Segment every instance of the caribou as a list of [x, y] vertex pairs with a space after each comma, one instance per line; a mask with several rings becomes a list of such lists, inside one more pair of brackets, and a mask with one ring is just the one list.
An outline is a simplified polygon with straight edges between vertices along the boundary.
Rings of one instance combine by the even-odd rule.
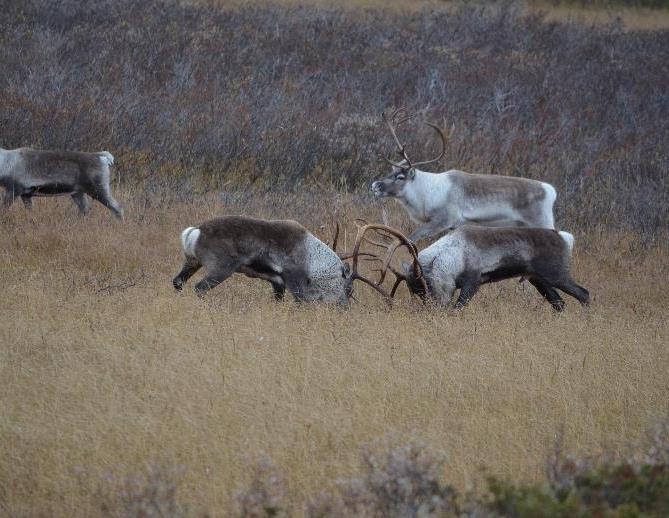
[[[203, 295], [236, 273], [271, 282], [276, 300], [282, 300], [287, 288], [295, 300], [309, 302], [316, 301], [347, 306], [353, 294], [353, 282], [359, 279], [384, 294], [383, 289], [357, 271], [357, 258], [360, 246], [351, 254], [336, 252], [339, 229], [338, 225], [332, 249], [297, 222], [292, 220], [268, 220], [242, 216], [225, 216], [209, 220], [195, 227], [188, 227], [180, 234], [184, 258], [183, 266], [172, 282], [175, 289], [181, 291], [185, 283], [203, 266], [206, 270], [205, 277], [193, 287], [198, 295]], [[352, 258], [356, 254], [354, 269], [343, 261]]]
[[494, 227], [525, 227], [554, 228], [553, 206], [556, 199], [556, 192], [553, 186], [545, 182], [509, 176], [476, 174], [455, 170], [450, 170], [437, 174], [421, 170], [417, 167], [437, 162], [444, 156], [446, 149], [446, 138], [441, 128], [431, 122], [424, 122], [437, 133], [441, 142], [441, 152], [435, 159], [419, 162], [411, 161], [397, 134], [397, 127], [414, 117], [401, 108], [390, 116], [382, 115], [398, 147], [400, 161], [394, 161], [384, 155], [384, 159], [392, 166], [391, 174], [371, 184], [371, 189], [375, 196], [394, 198], [404, 206], [413, 222], [419, 226], [408, 236], [411, 241], [431, 238], [445, 231], [467, 224], [473, 224]]
[[[382, 225], [368, 225], [361, 228], [354, 252], [359, 250], [359, 242], [366, 241], [387, 249], [385, 259], [371, 253], [373, 260], [381, 262], [381, 275], [376, 284], [386, 297], [392, 298], [401, 282], [406, 281], [410, 292], [425, 301], [432, 300], [441, 305], [448, 306], [454, 297], [455, 290], [460, 291], [454, 308], [463, 308], [475, 294], [481, 285], [515, 277], [524, 276], [551, 305], [557, 311], [563, 311], [565, 304], [556, 288], [575, 298], [583, 305], [589, 305], [590, 293], [572, 279], [570, 264], [574, 241], [573, 235], [567, 232], [538, 228], [496, 228], [465, 225], [454, 230], [413, 256], [413, 262], [403, 262], [401, 271], [396, 269], [391, 264], [394, 254], [401, 246], [411, 250], [415, 245], [398, 231]], [[396, 279], [391, 292], [387, 293], [381, 286], [388, 271], [393, 273]], [[390, 243], [368, 240], [365, 235], [368, 231], [377, 232], [389, 239]]]
[[110, 167], [114, 161], [112, 154], [106, 151], [89, 153], [83, 152], [38, 150], [30, 148], [23, 148], [8, 150], [0, 148], [0, 184], [5, 190], [3, 208], [9, 208], [17, 197], [21, 197], [25, 207], [31, 210], [33, 196], [47, 196], [70, 195], [82, 215], [87, 214], [91, 207], [86, 195], [96, 200], [113, 212], [118, 219], [123, 219], [123, 209], [111, 195], [110, 184]]

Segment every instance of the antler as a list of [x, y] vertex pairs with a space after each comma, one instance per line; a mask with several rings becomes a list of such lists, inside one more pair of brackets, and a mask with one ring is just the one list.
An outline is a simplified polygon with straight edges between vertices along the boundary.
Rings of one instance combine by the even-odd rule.
[[441, 141], [442, 147], [440, 154], [436, 158], [429, 160], [415, 163], [414, 166], [424, 165], [439, 161], [444, 155], [446, 151], [446, 138], [442, 130], [436, 125], [432, 123], [428, 122], [423, 122], [428, 126], [434, 129], [438, 134]]
[[442, 130], [435, 124], [425, 121], [424, 123], [435, 130], [438, 134], [441, 141], [442, 147], [440, 154], [435, 158], [430, 160], [412, 163], [407, 155], [405, 146], [401, 142], [398, 137], [396, 131], [396, 127], [417, 116], [417, 114], [408, 114], [406, 108], [399, 108], [389, 117], [382, 111], [382, 118], [386, 123], [398, 147], [398, 153], [405, 160], [405, 164], [394, 162], [384, 155], [384, 159], [392, 165], [396, 167], [404, 168], [408, 167], [410, 169], [419, 165], [426, 165], [440, 160], [444, 155], [446, 151], [446, 138]]
[[[393, 298], [397, 289], [402, 282], [407, 280], [406, 276], [393, 268], [391, 262], [396, 251], [405, 246], [413, 258], [414, 277], [421, 282], [427, 294], [427, 285], [419, 262], [415, 245], [399, 231], [388, 226], [379, 224], [366, 224], [359, 227], [353, 251], [349, 256], [353, 259], [351, 271], [352, 278], [361, 280], [372, 287], [389, 300]], [[377, 271], [381, 273], [379, 279], [376, 283], [358, 273], [359, 257], [362, 255], [372, 256], [372, 260], [380, 261], [383, 265]], [[388, 249], [384, 260], [380, 259], [376, 254], [360, 253], [360, 247], [364, 241]], [[389, 295], [381, 286], [389, 270], [397, 278]], [[365, 234], [370, 231], [375, 232], [383, 237], [392, 239], [392, 243], [384, 245], [366, 238]]]
[[340, 230], [339, 222], [337, 220], [336, 224], [336, 228], [334, 237], [333, 242], [332, 249], [335, 253], [336, 252]]
[[398, 152], [406, 162], [406, 164], [397, 163], [391, 160], [386, 156], [384, 154], [384, 159], [392, 165], [398, 167], [404, 167], [407, 165], [412, 168], [411, 163], [406, 153], [404, 145], [400, 141], [395, 130], [395, 126], [404, 123], [412, 117], [410, 116], [406, 116], [399, 121], [395, 121], [400, 114], [406, 113], [406, 108], [398, 108], [389, 119], [385, 112], [382, 112], [382, 118], [386, 123], [398, 147]]
[[[333, 240], [332, 249], [339, 257], [342, 261], [349, 259], [353, 257], [352, 253], [341, 252], [337, 252], [338, 239], [340, 234], [340, 226], [338, 220], [335, 225], [335, 232]], [[377, 256], [370, 253], [364, 252], [357, 255], [362, 256], [366, 256], [370, 258], [379, 260]], [[379, 246], [385, 246], [380, 244], [379, 244]]]

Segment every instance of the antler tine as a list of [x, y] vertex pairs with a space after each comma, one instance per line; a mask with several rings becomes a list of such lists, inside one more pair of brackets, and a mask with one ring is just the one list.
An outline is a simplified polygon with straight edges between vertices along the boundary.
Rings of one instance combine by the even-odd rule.
[[369, 279], [357, 273], [352, 274], [352, 279], [360, 280], [364, 282], [373, 288], [378, 292], [390, 303], [392, 298], [379, 284], [375, 283]]
[[[357, 255], [363, 257], [371, 257], [371, 259], [366, 259], [371, 261], [373, 260], [382, 261], [379, 257], [374, 254], [366, 252], [362, 252]], [[345, 260], [353, 258], [354, 254], [352, 253], [347, 254], [341, 253], [343, 254], [338, 254], [339, 257], [342, 261]]]
[[[389, 302], [391, 298], [387, 292], [379, 285], [381, 283], [375, 283], [358, 273], [358, 260], [361, 255], [368, 255], [377, 259], [380, 260], [376, 255], [372, 254], [360, 253], [360, 248], [364, 240], [364, 236], [367, 231], [372, 225], [365, 224], [364, 226], [358, 228], [358, 232], [352, 253], [349, 255], [353, 259], [352, 264], [352, 269], [351, 277], [354, 281], [356, 279], [364, 282], [373, 288], [383, 296]], [[356, 226], [358, 222], [356, 219]]]
[[383, 262], [381, 270], [381, 276], [380, 274], [379, 284], [383, 283], [389, 266], [394, 254], [399, 247], [403, 246], [403, 243], [397, 242], [389, 248], [387, 253], [386, 258]]
[[[413, 259], [414, 274], [416, 278], [420, 280], [427, 293], [427, 287], [417, 255], [417, 250], [414, 244], [410, 241], [400, 232], [388, 226], [379, 224], [369, 224], [358, 228], [358, 233], [352, 254], [349, 256], [353, 258], [352, 271], [352, 278], [362, 280], [387, 297], [392, 298], [402, 281], [406, 281], [406, 276], [394, 269], [390, 264], [396, 251], [401, 247], [406, 247]], [[370, 259], [382, 262], [381, 268], [377, 270], [381, 273], [379, 281], [375, 283], [364, 277], [358, 273], [358, 265], [359, 257], [366, 254], [360, 252], [360, 248], [363, 242], [367, 242], [368, 240], [365, 235], [369, 231], [373, 231], [383, 236], [393, 239], [394, 243], [387, 246], [388, 252], [383, 261], [374, 254], [367, 254], [374, 259]], [[395, 275], [396, 279], [390, 295], [387, 294], [380, 286], [384, 281], [388, 271], [389, 270]]]
[[384, 118], [387, 125], [400, 151], [402, 152], [404, 151], [404, 147], [400, 141], [396, 133], [393, 122], [392, 122], [386, 118]]
[[367, 224], [361, 227], [358, 227], [358, 231], [351, 256], [353, 260], [352, 265], [352, 269], [353, 275], [357, 275], [358, 258], [360, 254], [360, 247], [362, 243], [366, 230], [369, 226]]
[[[395, 275], [395, 281], [392, 288], [390, 292], [390, 297], [393, 298], [397, 290], [401, 283], [407, 281], [407, 277], [403, 274], [398, 271], [393, 267], [389, 264], [388, 270]], [[373, 271], [377, 272], [381, 272], [383, 269], [374, 269]], [[369, 261], [374, 260], [380, 261], [380, 259], [376, 258]]]
[[406, 113], [407, 111], [405, 107], [400, 107], [393, 111], [389, 118], [385, 112], [385, 111], [382, 112], [382, 116], [385, 120], [389, 120], [395, 123], [398, 116], [403, 113]]
[[338, 220], [336, 223], [336, 227], [332, 248], [334, 252], [336, 252], [340, 230], [340, 226]]
[[388, 247], [388, 243], [383, 243], [369, 239], [369, 238], [366, 237], [364, 238], [365, 242], [366, 242], [374, 246], [376, 246], [380, 248], [386, 248]]
[[429, 122], [425, 122], [426, 125], [434, 129], [438, 134], [440, 138], [442, 146], [441, 153], [436, 158], [429, 160], [415, 163], [414, 166], [424, 165], [439, 161], [445, 155], [446, 149], [446, 138], [441, 128], [440, 128], [435, 124]]
[[[374, 230], [380, 233], [384, 232], [402, 242], [412, 256], [414, 273], [415, 278], [420, 281], [422, 288], [426, 294], [428, 291], [428, 286], [423, 274], [422, 268], [418, 259], [418, 253], [415, 244], [400, 232], [394, 228], [384, 225], [368, 225], [368, 227], [374, 227]], [[401, 276], [406, 281], [406, 277], [395, 271], [391, 270], [397, 276]]]
[[360, 228], [368, 225], [368, 223], [365, 219], [361, 218], [355, 218], [354, 221], [354, 223], [359, 230]]
[[[404, 159], [408, 163], [403, 166], [409, 165], [407, 166], [412, 167], [411, 162], [408, 157], [406, 153], [404, 145], [402, 144], [397, 135], [395, 128], [395, 120], [398, 114], [406, 111], [403, 107], [394, 112], [390, 119], [386, 116], [385, 112], [382, 112], [382, 118], [386, 123], [397, 145], [400, 154]], [[386, 156], [384, 154], [384, 159], [394, 166], [399, 167], [403, 167], [402, 163], [397, 163], [391, 160]]]
[[[389, 271], [394, 274], [395, 278], [395, 283], [394, 283], [390, 293], [391, 298], [393, 298], [396, 291], [400, 284], [407, 281], [407, 277], [403, 274], [398, 271], [393, 267], [389, 264], [388, 269]], [[373, 272], [381, 272], [383, 269], [374, 269]], [[381, 261], [377, 257], [376, 259], [369, 259], [374, 260]]]
[[417, 113], [411, 113], [413, 114], [408, 114], [406, 115], [402, 118], [398, 120], [394, 121], [395, 126], [399, 126], [407, 122], [412, 119], [416, 118], [419, 114]]
[[410, 167], [410, 164], [398, 162], [396, 162], [390, 159], [386, 156], [384, 154], [383, 158], [384, 160], [393, 166], [403, 169], [407, 167], [408, 164]]

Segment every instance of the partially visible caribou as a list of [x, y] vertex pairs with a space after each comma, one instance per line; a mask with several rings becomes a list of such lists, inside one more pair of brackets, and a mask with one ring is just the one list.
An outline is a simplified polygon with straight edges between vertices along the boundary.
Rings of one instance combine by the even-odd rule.
[[98, 201], [113, 212], [118, 219], [123, 219], [123, 210], [117, 201], [112, 197], [110, 187], [110, 168], [115, 158], [107, 151], [90, 153], [80, 152], [38, 150], [30, 148], [7, 150], [0, 148], [0, 184], [5, 190], [3, 205], [5, 209], [12, 205], [15, 199], [20, 196], [27, 210], [32, 208], [32, 197], [40, 196], [70, 195], [81, 213], [86, 215], [91, 207], [85, 194]]
[[[403, 263], [403, 271], [398, 271], [391, 266], [392, 255], [402, 245], [409, 249], [413, 244], [397, 231], [381, 225], [368, 225], [360, 230], [363, 235], [368, 231], [375, 231], [393, 239], [392, 244], [372, 243], [389, 248], [380, 268], [381, 276], [377, 285], [382, 283], [388, 270], [395, 274], [396, 280], [392, 290], [388, 297], [392, 297], [401, 281], [406, 281], [411, 293], [426, 301], [431, 300], [445, 306], [449, 305], [456, 290], [460, 291], [455, 307], [463, 308], [483, 284], [521, 276], [525, 277], [557, 311], [561, 311], [565, 305], [556, 288], [574, 297], [583, 305], [589, 305], [590, 293], [572, 279], [570, 265], [574, 239], [568, 232], [537, 228], [495, 228], [476, 226], [463, 226], [450, 232], [417, 254], [417, 258], [411, 263]], [[357, 242], [365, 239], [361, 234]]]
[[534, 180], [506, 176], [475, 174], [452, 170], [437, 174], [423, 171], [416, 167], [439, 161], [444, 156], [446, 148], [446, 138], [442, 130], [435, 124], [427, 123], [438, 134], [443, 148], [438, 157], [428, 161], [412, 162], [407, 155], [405, 147], [397, 136], [396, 127], [410, 119], [403, 110], [398, 110], [390, 117], [382, 114], [399, 149], [400, 161], [396, 162], [385, 157], [392, 167], [391, 173], [382, 179], [372, 183], [371, 189], [377, 197], [394, 197], [404, 206], [413, 222], [419, 225], [408, 237], [413, 241], [433, 237], [444, 231], [468, 224], [477, 224], [493, 227], [527, 227], [554, 228], [553, 206], [556, 199], [556, 191], [550, 184]]

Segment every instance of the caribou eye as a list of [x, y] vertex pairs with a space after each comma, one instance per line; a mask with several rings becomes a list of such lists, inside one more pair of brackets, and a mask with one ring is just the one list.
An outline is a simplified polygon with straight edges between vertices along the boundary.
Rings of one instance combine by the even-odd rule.
[[398, 181], [404, 180], [406, 177], [404, 173], [399, 173], [395, 176], [395, 180]]

